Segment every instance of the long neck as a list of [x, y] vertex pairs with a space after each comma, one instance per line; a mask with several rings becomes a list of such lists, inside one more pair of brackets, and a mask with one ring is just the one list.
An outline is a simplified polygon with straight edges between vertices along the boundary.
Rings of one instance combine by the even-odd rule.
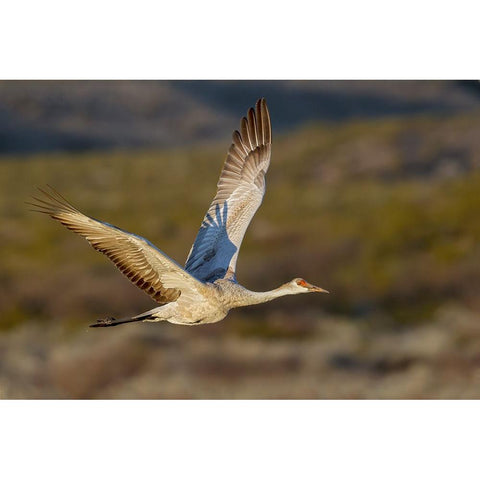
[[273, 290], [264, 292], [256, 292], [245, 289], [242, 294], [237, 297], [235, 306], [238, 307], [257, 304], [268, 302], [275, 299], [286, 295], [290, 295], [298, 293], [298, 292], [292, 290], [289, 284], [285, 284]]

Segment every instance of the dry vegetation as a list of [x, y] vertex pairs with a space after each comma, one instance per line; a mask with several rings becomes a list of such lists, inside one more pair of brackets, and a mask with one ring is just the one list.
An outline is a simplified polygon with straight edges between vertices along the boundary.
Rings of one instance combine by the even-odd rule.
[[273, 303], [232, 312], [223, 322], [211, 326], [183, 327], [168, 324], [133, 325], [101, 330], [88, 330], [87, 324], [105, 315], [124, 316], [151, 308], [152, 302], [119, 274], [106, 258], [92, 250], [84, 241], [49, 219], [28, 211], [24, 201], [34, 193], [34, 185], [52, 184], [84, 212], [146, 237], [182, 264], [213, 192], [225, 150], [224, 144], [201, 148], [164, 151], [121, 151], [70, 155], [56, 154], [2, 158], [0, 165], [0, 398], [480, 398], [480, 223], [477, 216], [480, 209], [480, 115], [470, 115], [349, 123], [341, 126], [313, 125], [276, 140], [265, 200], [250, 228], [240, 254], [238, 279], [252, 289], [268, 289], [299, 275], [334, 292], [329, 296], [288, 297]]

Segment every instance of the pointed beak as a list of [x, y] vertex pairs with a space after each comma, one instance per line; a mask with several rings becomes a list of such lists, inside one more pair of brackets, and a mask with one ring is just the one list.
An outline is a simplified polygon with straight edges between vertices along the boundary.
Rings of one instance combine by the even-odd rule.
[[315, 285], [310, 285], [309, 287], [309, 291], [314, 292], [326, 293], [330, 293], [330, 292], [320, 287], [314, 286]]

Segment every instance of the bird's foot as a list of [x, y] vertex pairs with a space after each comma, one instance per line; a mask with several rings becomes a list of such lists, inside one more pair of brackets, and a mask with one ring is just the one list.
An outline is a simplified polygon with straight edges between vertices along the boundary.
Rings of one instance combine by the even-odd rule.
[[91, 324], [90, 327], [94, 328], [99, 327], [106, 327], [110, 326], [115, 325], [116, 319], [113, 317], [108, 317], [104, 319], [99, 319], [95, 324]]

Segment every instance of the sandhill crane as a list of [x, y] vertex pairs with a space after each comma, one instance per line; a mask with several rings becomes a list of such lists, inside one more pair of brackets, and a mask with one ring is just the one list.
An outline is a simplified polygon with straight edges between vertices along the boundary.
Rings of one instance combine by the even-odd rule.
[[270, 118], [265, 99], [260, 99], [241, 121], [240, 131], [234, 131], [231, 145], [217, 185], [217, 193], [208, 210], [183, 268], [147, 240], [109, 224], [84, 215], [52, 188], [48, 192], [41, 189], [42, 198], [33, 197], [36, 202], [31, 204], [38, 211], [49, 215], [73, 231], [86, 238], [93, 248], [103, 253], [135, 284], [161, 305], [153, 309], [130, 318], [121, 319], [109, 318], [99, 320], [90, 327], [108, 327], [130, 322], [144, 321], [155, 322], [165, 320], [175, 324], [193, 325], [217, 322], [223, 319], [232, 308], [267, 302], [282, 296], [313, 292], [328, 292], [322, 288], [312, 285], [301, 278], [296, 278], [271, 291], [263, 292], [250, 291], [237, 283], [235, 273], [238, 252], [246, 230], [253, 216], [261, 204], [265, 190], [265, 175], [270, 162], [272, 137]]

